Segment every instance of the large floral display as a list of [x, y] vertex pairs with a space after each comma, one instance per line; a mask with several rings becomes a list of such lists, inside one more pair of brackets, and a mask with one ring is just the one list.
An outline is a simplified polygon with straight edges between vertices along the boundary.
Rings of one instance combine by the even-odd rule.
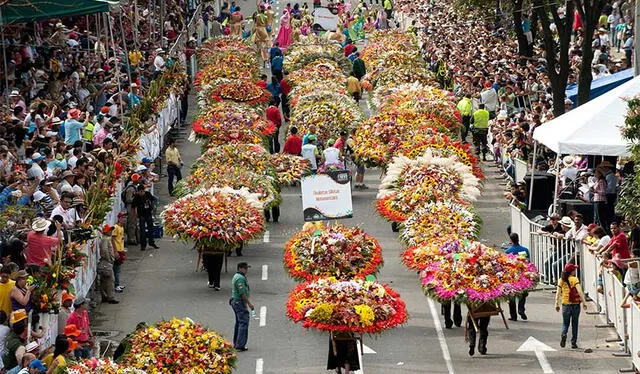
[[413, 245], [438, 240], [438, 238], [445, 237], [450, 241], [457, 240], [463, 241], [476, 239], [479, 234], [480, 226], [480, 218], [472, 210], [470, 206], [457, 203], [450, 200], [429, 202], [409, 215], [407, 219], [403, 223], [403, 231], [401, 237], [408, 245]]
[[485, 246], [478, 242], [471, 242], [462, 250], [445, 254], [440, 260], [429, 264], [421, 271], [422, 285], [425, 293], [441, 301], [454, 301], [460, 303], [480, 303], [493, 300], [510, 298], [535, 287], [539, 279], [536, 267], [526, 259], [516, 255], [507, 254]]
[[376, 206], [379, 213], [388, 219], [394, 221], [404, 221], [412, 211], [427, 204], [438, 200], [453, 199], [463, 202], [474, 201], [480, 194], [478, 178], [472, 174], [470, 167], [459, 162], [452, 157], [447, 158], [433, 156], [429, 150], [424, 155], [414, 159], [410, 159], [404, 156], [397, 156], [389, 167], [388, 171], [379, 188]]
[[339, 43], [319, 37], [313, 37], [293, 44], [289, 48], [283, 62], [284, 70], [291, 72], [304, 69], [304, 67], [317, 60], [330, 60], [334, 62], [342, 69], [344, 74], [347, 74], [351, 69], [350, 61], [345, 57], [342, 49]]
[[278, 153], [271, 155], [269, 161], [275, 172], [277, 181], [281, 184], [286, 185], [291, 184], [300, 179], [304, 175], [310, 172], [311, 166], [309, 161], [299, 156], [282, 153]]
[[223, 245], [235, 244], [252, 239], [263, 232], [265, 228], [265, 219], [262, 211], [263, 205], [256, 194], [250, 193], [246, 188], [235, 190], [229, 187], [223, 188], [213, 188], [187, 195], [175, 201], [166, 207], [162, 214], [166, 232], [183, 240], [195, 240], [202, 242]]
[[382, 249], [377, 240], [359, 228], [339, 225], [325, 226], [321, 225], [310, 225], [292, 236], [285, 246], [284, 264], [290, 275], [299, 280], [312, 280], [321, 277], [333, 276], [340, 279], [362, 278], [377, 271], [382, 264]]
[[92, 358], [77, 362], [71, 362], [65, 367], [57, 367], [53, 374], [147, 374], [147, 371], [118, 364], [107, 358]]
[[197, 373], [228, 374], [232, 373], [237, 358], [234, 349], [231, 344], [218, 334], [187, 318], [183, 319], [174, 318], [136, 331], [129, 339], [129, 348], [124, 354], [122, 363], [129, 367], [144, 370], [149, 373], [168, 374], [186, 374]]
[[398, 326], [406, 322], [407, 318], [406, 306], [397, 293], [387, 286], [376, 282], [361, 280], [349, 280], [341, 281], [334, 278], [324, 278], [313, 282], [300, 284], [291, 291], [287, 304], [287, 315], [295, 322], [300, 322], [304, 327], [334, 332], [379, 333]]
[[265, 119], [263, 113], [259, 110], [243, 104], [230, 102], [215, 102], [208, 105], [206, 111], [201, 111], [196, 119], [192, 123], [193, 134], [191, 136], [193, 141], [201, 142], [210, 145], [218, 145], [232, 143], [249, 143], [258, 144], [264, 142], [264, 137], [272, 135], [276, 132], [276, 126], [271, 122]]

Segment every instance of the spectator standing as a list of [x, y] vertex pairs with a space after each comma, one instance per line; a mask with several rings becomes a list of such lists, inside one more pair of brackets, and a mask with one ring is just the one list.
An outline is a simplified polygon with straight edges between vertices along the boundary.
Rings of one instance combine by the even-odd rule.
[[627, 259], [631, 257], [630, 252], [628, 240], [626, 235], [623, 230], [621, 230], [617, 221], [610, 224], [610, 228], [612, 235], [611, 240], [597, 253], [600, 255], [606, 252], [610, 252], [614, 259]]
[[26, 264], [38, 267], [43, 267], [51, 264], [51, 257], [53, 252], [53, 248], [57, 247], [62, 240], [61, 224], [55, 220], [57, 236], [55, 237], [46, 236], [46, 232], [50, 225], [50, 222], [43, 218], [39, 217], [33, 220], [31, 227], [33, 229], [27, 235], [27, 245], [25, 250], [26, 258]]
[[93, 335], [90, 328], [90, 320], [88, 310], [87, 312], [88, 299], [81, 296], [75, 299], [73, 303], [74, 307], [74, 311], [69, 316], [67, 320], [67, 326], [74, 325], [81, 331], [76, 340], [78, 342], [79, 346], [74, 352], [76, 359], [85, 359], [90, 357], [91, 353], [91, 347], [93, 344]]
[[35, 285], [27, 286], [27, 279], [29, 275], [25, 270], [19, 270], [16, 275], [15, 285], [10, 292], [11, 303], [13, 311], [24, 310], [28, 313], [32, 308], [31, 297], [32, 293], [35, 288]]
[[15, 285], [15, 281], [10, 279], [11, 269], [7, 266], [3, 266], [0, 270], [0, 310], [4, 312], [8, 315], [10, 315], [12, 311], [11, 298], [10, 294]]
[[361, 80], [366, 74], [366, 68], [365, 63], [360, 57], [360, 56], [359, 52], [355, 52], [355, 57], [353, 61], [352, 68], [352, 70], [355, 76], [358, 80]]
[[233, 343], [234, 347], [237, 351], [247, 351], [246, 345], [248, 340], [249, 314], [248, 309], [254, 311], [254, 306], [250, 301], [250, 288], [246, 277], [250, 266], [245, 262], [240, 262], [237, 266], [237, 271], [232, 280], [232, 289], [230, 303], [235, 315], [235, 322]]
[[114, 271], [115, 255], [112, 242], [112, 236], [113, 226], [107, 224], [103, 228], [99, 243], [99, 256], [100, 256], [97, 267], [97, 272], [99, 276], [100, 290], [102, 297], [102, 303], [117, 304], [120, 302], [115, 299], [115, 290]]
[[80, 110], [74, 108], [74, 109], [69, 110], [67, 114], [68, 118], [64, 121], [65, 143], [68, 145], [73, 145], [77, 141], [81, 140], [81, 129], [84, 127], [85, 123], [81, 122], [88, 118], [88, 112], [85, 119]]
[[571, 348], [576, 349], [578, 348], [577, 342], [580, 311], [580, 303], [586, 312], [587, 307], [584, 295], [580, 283], [579, 279], [575, 276], [578, 266], [571, 263], [565, 265], [561, 278], [558, 282], [557, 291], [555, 301], [555, 308], [557, 312], [562, 311], [563, 324], [561, 334], [560, 346], [565, 348], [569, 326], [572, 328], [571, 344]]
[[154, 227], [153, 220], [153, 210], [155, 205], [156, 199], [149, 191], [146, 191], [145, 185], [137, 185], [137, 193], [133, 199], [133, 203], [132, 204], [135, 209], [135, 213], [138, 218], [139, 228], [139, 243], [142, 251], [146, 251], [147, 241], [150, 246], [156, 249], [160, 248], [155, 243], [153, 236], [153, 231]]
[[174, 183], [174, 178], [179, 182], [182, 178], [181, 172], [181, 168], [183, 164], [180, 153], [176, 145], [176, 140], [172, 138], [168, 141], [168, 145], [165, 151], [165, 157], [167, 165], [168, 182], [168, 186], [169, 194], [173, 196]]
[[123, 192], [120, 195], [126, 209], [127, 214], [126, 233], [128, 245], [138, 245], [138, 218], [136, 215], [136, 210], [133, 204], [134, 199], [137, 193], [137, 183], [139, 183], [141, 179], [140, 174], [134, 172], [126, 185]]
[[68, 318], [72, 312], [71, 307], [73, 303], [74, 296], [67, 292], [63, 292], [61, 299], [61, 305], [58, 316], [58, 331], [60, 332], [64, 331], [67, 323]]
[[271, 154], [280, 153], [279, 133], [282, 122], [282, 117], [279, 109], [277, 105], [276, 106], [276, 101], [272, 98], [269, 103], [269, 107], [265, 111], [265, 115], [266, 119], [274, 124], [276, 129], [275, 133], [270, 136], [269, 141], [269, 150]]
[[[526, 299], [528, 295], [528, 292], [525, 292], [516, 297], [509, 299], [509, 308], [510, 316], [509, 320], [516, 321], [518, 313], [523, 320], [527, 320], [525, 309]], [[511, 246], [506, 249], [505, 252], [507, 254], [512, 254], [524, 258], [529, 262], [530, 254], [529, 249], [519, 244], [519, 237], [517, 233], [511, 233], [510, 236]], [[516, 308], [516, 298], [517, 300], [517, 311]]]
[[10, 315], [10, 320], [11, 332], [7, 335], [3, 359], [2, 358], [3, 363], [6, 368], [12, 368], [18, 366], [19, 361], [17, 355], [18, 350], [27, 343], [23, 337], [26, 331], [28, 314], [23, 308], [22, 310], [17, 310]]
[[117, 220], [112, 233], [112, 244], [115, 255], [115, 260], [113, 266], [114, 278], [115, 292], [122, 292], [126, 286], [120, 284], [120, 277], [121, 267], [126, 258], [126, 250], [124, 246], [125, 243], [124, 238], [124, 226], [126, 222], [127, 214], [126, 212], [119, 212]]

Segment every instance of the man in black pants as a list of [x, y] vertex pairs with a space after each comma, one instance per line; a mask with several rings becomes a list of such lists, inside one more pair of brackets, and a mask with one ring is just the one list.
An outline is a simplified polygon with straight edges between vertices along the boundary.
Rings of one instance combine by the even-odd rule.
[[461, 307], [460, 304], [454, 303], [453, 308], [453, 321], [451, 314], [451, 302], [446, 303], [441, 303], [442, 309], [442, 314], [444, 315], [445, 323], [445, 327], [448, 329], [452, 328], [454, 322], [457, 327], [460, 327], [462, 323]]
[[[490, 321], [490, 315], [485, 317], [477, 317], [475, 318], [478, 328], [480, 335], [478, 343], [478, 352], [483, 355], [486, 355], [487, 351], [488, 330], [488, 326]], [[471, 315], [468, 315], [467, 322], [467, 327], [469, 347], [469, 355], [472, 356], [475, 354], [476, 338], [476, 331], [471, 318]]]
[[154, 226], [153, 221], [153, 211], [156, 199], [151, 193], [147, 191], [144, 185], [139, 185], [132, 204], [135, 210], [139, 220], [139, 242], [142, 251], [146, 250], [147, 240], [151, 247], [158, 249], [159, 247], [155, 244], [153, 236], [153, 230]]
[[221, 271], [224, 259], [223, 253], [218, 251], [213, 250], [209, 250], [209, 248], [203, 248], [202, 256], [204, 267], [206, 268], [208, 275], [208, 287], [216, 289], [214, 291], [220, 291], [220, 281]]

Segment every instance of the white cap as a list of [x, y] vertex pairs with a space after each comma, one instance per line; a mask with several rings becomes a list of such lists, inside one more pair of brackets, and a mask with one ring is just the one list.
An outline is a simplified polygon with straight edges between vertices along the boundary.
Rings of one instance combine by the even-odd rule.
[[36, 202], [37, 202], [43, 199], [46, 195], [44, 192], [40, 191], [35, 191], [33, 194], [33, 201]]

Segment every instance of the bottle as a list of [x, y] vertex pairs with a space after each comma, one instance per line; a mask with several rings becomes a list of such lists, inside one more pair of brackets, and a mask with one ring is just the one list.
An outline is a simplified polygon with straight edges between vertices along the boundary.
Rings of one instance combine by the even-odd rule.
[[256, 314], [255, 310], [251, 310], [251, 318], [255, 319], [259, 319], [258, 318]]

